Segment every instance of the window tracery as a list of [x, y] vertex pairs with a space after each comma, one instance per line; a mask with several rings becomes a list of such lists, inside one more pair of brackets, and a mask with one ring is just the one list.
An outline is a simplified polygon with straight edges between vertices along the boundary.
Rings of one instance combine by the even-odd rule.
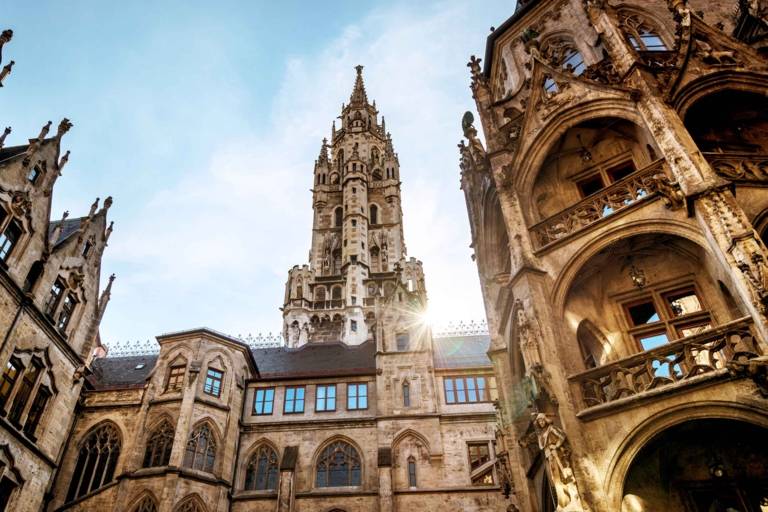
[[356, 486], [361, 485], [361, 474], [362, 468], [360, 456], [355, 448], [345, 441], [335, 441], [322, 450], [318, 459], [316, 466], [316, 487], [325, 487]]
[[636, 51], [667, 51], [668, 49], [655, 27], [639, 14], [626, 12], [621, 12], [619, 15], [620, 28], [629, 42]]
[[167, 466], [169, 463], [174, 437], [174, 427], [165, 419], [151, 434], [147, 442], [144, 460], [143, 467]]
[[203, 424], [194, 429], [187, 443], [184, 459], [184, 466], [193, 469], [212, 473], [214, 468], [216, 453], [216, 442], [211, 427], [206, 423]]
[[553, 66], [564, 70], [578, 76], [584, 72], [585, 68], [583, 57], [572, 40], [564, 37], [555, 37], [547, 40], [544, 45], [541, 54], [543, 58]]
[[110, 423], [106, 423], [94, 428], [86, 437], [80, 448], [67, 495], [67, 502], [77, 499], [110, 483], [113, 479], [121, 448], [121, 442], [119, 433], [116, 427]]
[[10, 423], [16, 428], [23, 431], [30, 440], [36, 441], [36, 434], [48, 403], [56, 390], [54, 380], [50, 368], [50, 362], [45, 351], [35, 350], [21, 350], [16, 352], [9, 359], [0, 378], [0, 410], [7, 412]]
[[145, 496], [136, 506], [133, 510], [133, 512], [157, 512], [157, 506], [153, 499], [149, 496]]
[[261, 445], [250, 458], [246, 469], [245, 486], [245, 490], [273, 490], [277, 489], [278, 475], [279, 474], [277, 453], [268, 445]]

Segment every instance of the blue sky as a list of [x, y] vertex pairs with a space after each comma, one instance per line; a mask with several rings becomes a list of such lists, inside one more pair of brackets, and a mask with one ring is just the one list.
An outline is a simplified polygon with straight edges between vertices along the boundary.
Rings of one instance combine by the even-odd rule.
[[514, 1], [487, 0], [481, 4], [450, 1], [316, 2], [78, 1], [4, 2], [0, 28], [13, 28], [14, 37], [2, 54], [17, 63], [0, 94], [0, 125], [14, 128], [5, 145], [17, 145], [36, 135], [44, 122], [69, 117], [75, 125], [62, 144], [73, 153], [54, 191], [54, 219], [67, 209], [74, 216], [86, 214], [95, 197], [113, 196], [115, 229], [103, 261], [102, 276], [117, 273], [112, 299], [101, 327], [103, 342], [148, 339], [162, 333], [205, 325], [233, 335], [280, 330], [284, 281], [291, 266], [306, 263], [310, 240], [312, 168], [322, 140], [352, 90], [355, 64], [363, 64], [369, 98], [375, 98], [400, 155], [407, 251], [424, 262], [432, 316], [440, 323], [484, 317], [476, 269], [470, 258], [470, 235], [459, 180], [457, 148], [462, 113], [473, 108], [466, 63], [470, 54], [482, 55], [489, 26], [501, 24], [514, 10]]

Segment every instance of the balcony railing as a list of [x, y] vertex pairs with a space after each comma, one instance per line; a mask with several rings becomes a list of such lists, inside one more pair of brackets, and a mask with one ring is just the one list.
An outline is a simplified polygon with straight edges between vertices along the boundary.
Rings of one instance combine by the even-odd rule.
[[764, 154], [744, 153], [737, 153], [703, 153], [704, 156], [718, 175], [731, 181], [756, 182], [768, 182], [768, 155]]
[[312, 307], [314, 310], [339, 309], [343, 307], [344, 303], [343, 299], [333, 299], [331, 300], [315, 301], [312, 303]]
[[759, 344], [752, 330], [752, 320], [746, 317], [702, 333], [675, 341], [663, 346], [568, 377], [580, 387], [584, 405], [590, 407], [606, 404], [630, 397], [645, 394], [719, 370], [725, 369], [729, 362], [738, 361], [743, 362], [761, 355]]
[[664, 160], [659, 160], [645, 168], [630, 175], [591, 195], [569, 208], [531, 227], [536, 245], [540, 249], [572, 235], [635, 204], [652, 196], [660, 189], [662, 183], [668, 179], [664, 171]]

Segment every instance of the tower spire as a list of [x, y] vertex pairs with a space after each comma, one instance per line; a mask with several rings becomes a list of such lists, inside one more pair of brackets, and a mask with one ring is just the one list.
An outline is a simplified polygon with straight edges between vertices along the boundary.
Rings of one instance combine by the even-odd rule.
[[350, 106], [354, 106], [357, 107], [367, 105], [368, 101], [362, 75], [363, 66], [358, 64], [355, 68], [357, 72], [355, 83], [350, 99]]

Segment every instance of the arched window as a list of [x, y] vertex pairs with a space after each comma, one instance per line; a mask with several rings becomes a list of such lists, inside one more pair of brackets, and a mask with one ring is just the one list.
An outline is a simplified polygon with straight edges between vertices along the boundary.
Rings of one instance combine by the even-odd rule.
[[274, 490], [277, 488], [278, 476], [278, 459], [277, 454], [274, 449], [267, 445], [261, 445], [251, 457], [246, 468], [245, 487], [246, 490]]
[[412, 456], [408, 456], [407, 463], [408, 477], [409, 487], [413, 488], [417, 487], [416, 463], [416, 459]]
[[586, 319], [581, 321], [577, 329], [577, 337], [585, 369], [594, 368], [602, 364], [604, 359], [603, 355], [608, 342], [598, 328], [589, 320]]
[[316, 467], [316, 487], [326, 487], [357, 486], [361, 485], [361, 459], [356, 449], [348, 443], [341, 441], [334, 441], [321, 451]]
[[403, 401], [403, 406], [406, 407], [410, 407], [411, 403], [410, 394], [410, 386], [407, 380], [405, 381], [404, 381], [402, 385]]
[[577, 76], [581, 75], [585, 69], [585, 65], [581, 54], [571, 40], [563, 37], [558, 37], [547, 40], [543, 46], [542, 55], [552, 66], [561, 68]]
[[184, 461], [184, 466], [194, 469], [209, 472], [213, 472], [216, 453], [216, 443], [211, 428], [207, 423], [203, 423], [192, 432], [186, 446]]
[[668, 51], [667, 47], [653, 26], [640, 16], [633, 13], [623, 12], [619, 14], [620, 27], [625, 36], [634, 49], [638, 51]]
[[373, 204], [371, 205], [370, 206], [370, 224], [378, 224], [378, 209], [377, 205]]
[[342, 207], [337, 207], [334, 211], [334, 226], [336, 227], [340, 227], [342, 226], [343, 218], [343, 211]]
[[68, 492], [66, 501], [68, 502], [83, 496], [104, 486], [112, 481], [119, 456], [121, 447], [120, 435], [116, 427], [109, 422], [93, 429], [86, 437], [79, 451]]
[[157, 512], [157, 506], [154, 500], [150, 496], [146, 496], [140, 500], [136, 506], [132, 510], [132, 512]]
[[164, 420], [151, 434], [148, 439], [144, 458], [143, 467], [167, 466], [169, 463], [174, 437], [174, 429], [170, 422]]
[[174, 512], [205, 512], [207, 510], [200, 500], [196, 495], [192, 496], [184, 499], [174, 510]]

